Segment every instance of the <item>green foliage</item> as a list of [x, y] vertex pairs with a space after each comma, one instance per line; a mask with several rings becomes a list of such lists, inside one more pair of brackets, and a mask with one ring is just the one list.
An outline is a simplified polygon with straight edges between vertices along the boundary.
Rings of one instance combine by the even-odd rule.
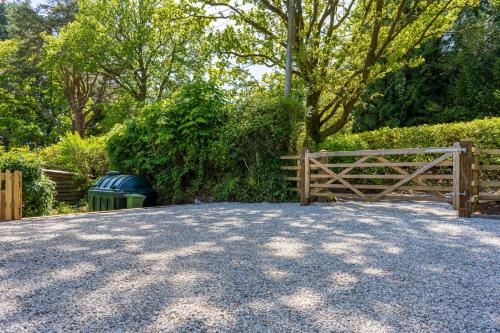
[[0, 146], [0, 170], [18, 170], [22, 172], [23, 188], [23, 216], [35, 216], [46, 215], [51, 212], [54, 200], [55, 190], [55, 184], [46, 176], [42, 173], [42, 160], [34, 153], [26, 149], [14, 149], [7, 152]]
[[197, 195], [205, 184], [206, 174], [211, 172], [208, 149], [225, 120], [224, 98], [221, 92], [213, 83], [195, 82], [184, 87], [169, 100], [153, 104], [144, 108], [140, 116], [129, 121], [125, 125], [115, 128], [110, 135], [107, 146], [112, 165], [121, 171], [148, 175], [154, 182], [161, 198], [168, 202], [184, 202]]
[[7, 30], [7, 23], [6, 8], [6, 4], [5, 2], [1, 2], [0, 5], [0, 41], [6, 39], [7, 39], [8, 35]]
[[[388, 1], [327, 1], [301, 0], [299, 6], [295, 6], [295, 17], [293, 51], [295, 84], [304, 91], [308, 113], [306, 120], [308, 137], [317, 142], [338, 131], [347, 123], [350, 114], [367, 84], [391, 71], [395, 71], [405, 65], [414, 66], [422, 60], [411, 51], [433, 36], [440, 36], [450, 28], [463, 7], [475, 5], [480, 0], [428, 0]], [[219, 65], [227, 67], [236, 66], [243, 71], [250, 63], [281, 69], [285, 67], [288, 25], [287, 0], [270, 1], [264, 0], [252, 1], [251, 7], [245, 2], [220, 1], [216, 3], [204, 0], [206, 4], [229, 11], [233, 23], [214, 33], [215, 39], [214, 45], [219, 54]]]
[[148, 175], [160, 194], [160, 201], [169, 202], [190, 202], [196, 197], [207, 200], [225, 200], [266, 201], [283, 200], [287, 195], [282, 173], [279, 169], [278, 156], [291, 150], [295, 129], [295, 119], [291, 119], [290, 114], [299, 113], [300, 108], [296, 102], [277, 100], [264, 103], [256, 102], [230, 110], [221, 91], [213, 83], [197, 82], [184, 86], [172, 99], [144, 108], [140, 116], [113, 130], [107, 144], [112, 165], [121, 171]]
[[80, 41], [86, 46], [80, 49], [74, 48], [71, 52], [73, 58], [82, 60], [77, 64], [86, 64], [97, 67], [99, 73], [105, 74], [105, 77], [112, 79], [121, 92], [125, 92], [138, 101], [157, 101], [170, 94], [195, 73], [204, 72], [202, 68], [206, 60], [200, 51], [200, 45], [203, 40], [203, 35], [209, 21], [202, 17], [202, 10], [197, 6], [188, 6], [186, 2], [178, 2], [171, 0], [146, 0], [142, 1], [126, 0], [81, 0], [79, 4], [79, 10], [74, 21], [60, 34], [67, 40]]
[[[0, 144], [8, 148], [28, 146], [33, 147], [43, 146], [57, 141], [58, 136], [70, 128], [70, 123], [64, 113], [64, 96], [60, 86], [54, 81], [51, 73], [47, 73], [40, 69], [39, 65], [42, 57], [42, 50], [43, 40], [40, 33], [50, 33], [57, 30], [57, 23], [53, 20], [54, 16], [49, 12], [41, 14], [31, 7], [28, 1], [3, 3], [2, 7], [6, 14], [6, 33], [0, 39]], [[4, 20], [0, 12], [0, 21]], [[65, 1], [58, 1], [59, 5]]]
[[213, 192], [217, 201], [283, 201], [290, 197], [290, 193], [287, 189], [280, 166], [279, 156], [295, 151], [295, 143], [300, 132], [297, 125], [298, 121], [303, 117], [303, 110], [301, 104], [292, 99], [278, 98], [272, 98], [268, 100], [265, 98], [261, 100], [256, 99], [234, 110], [230, 115], [229, 121], [221, 132], [220, 140], [216, 142], [216, 148], [213, 153], [224, 176], [217, 183]]
[[60, 142], [54, 145], [47, 147], [40, 151], [40, 155], [44, 162], [46, 168], [74, 172], [77, 180], [83, 188], [90, 186], [95, 179], [104, 175], [109, 169], [106, 147], [106, 136], [81, 138], [78, 134], [67, 133]]
[[86, 202], [76, 205], [71, 205], [67, 203], [63, 202], [56, 202], [51, 213], [51, 215], [56, 215], [71, 214], [87, 212], [88, 206]]
[[414, 52], [425, 60], [417, 67], [405, 67], [393, 73], [388, 74], [369, 85], [362, 98], [363, 102], [355, 109], [353, 131], [360, 132], [380, 128], [385, 126], [398, 127], [465, 121], [500, 115], [500, 96], [498, 88], [500, 84], [500, 15], [499, 8], [483, 2], [482, 6], [465, 8], [457, 20], [453, 29], [460, 32], [433, 39]]
[[25, 74], [22, 67], [17, 66], [18, 57], [21, 47], [18, 41], [9, 39], [0, 42], [0, 145], [7, 147], [21, 147], [26, 146], [35, 147], [48, 144], [55, 141], [63, 128], [68, 125], [67, 119], [58, 108], [58, 98], [51, 98], [54, 92], [58, 91], [57, 87], [46, 81], [39, 81], [35, 74]]
[[496, 148], [500, 147], [500, 117], [472, 121], [438, 125], [424, 125], [415, 127], [399, 128], [383, 128], [378, 130], [346, 135], [338, 135], [329, 137], [320, 146], [321, 149], [337, 151], [335, 150], [388, 149], [426, 147], [448, 147], [461, 140], [466, 139], [472, 140], [474, 144], [478, 145], [482, 148]]

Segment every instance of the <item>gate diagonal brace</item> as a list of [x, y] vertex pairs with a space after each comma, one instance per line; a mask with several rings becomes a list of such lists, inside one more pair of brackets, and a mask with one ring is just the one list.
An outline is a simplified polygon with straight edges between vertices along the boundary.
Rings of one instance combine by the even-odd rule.
[[[356, 161], [352, 167], [350, 167], [346, 168], [339, 173], [338, 172], [338, 176], [342, 176], [347, 174], [351, 171], [356, 168], [356, 166], [363, 163], [367, 160], [373, 156], [363, 156], [363, 157]], [[328, 185], [335, 183], [337, 180], [337, 178], [332, 178], [323, 184]], [[324, 188], [319, 188], [319, 189], [311, 193], [313, 195], [320, 193], [323, 189]], [[326, 187], [325, 190], [327, 190]]]
[[[409, 173], [400, 167], [397, 167], [393, 166], [390, 168], [396, 171], [402, 175], [409, 175]], [[427, 186], [427, 182], [426, 184], [423, 180], [417, 179], [413, 179], [413, 183], [414, 182], [419, 185], [423, 186]], [[389, 163], [391, 162], [382, 156], [376, 156], [376, 159], [384, 163]], [[441, 193], [437, 191], [434, 191], [433, 194], [440, 199], [446, 198], [446, 196]]]
[[427, 164], [413, 173], [409, 175], [389, 188], [380, 193], [373, 197], [373, 201], [377, 200], [386, 195], [392, 192], [399, 187], [410, 181], [417, 176], [430, 169], [443, 161], [448, 158], [452, 156], [452, 154], [450, 153], [446, 153], [433, 161]]
[[370, 198], [360, 191], [354, 187], [349, 183], [328, 168], [321, 164], [319, 161], [312, 157], [310, 157], [310, 161], [312, 162], [319, 167], [333, 178], [334, 178], [340, 182], [347, 187], [356, 194], [367, 201], [371, 201]]

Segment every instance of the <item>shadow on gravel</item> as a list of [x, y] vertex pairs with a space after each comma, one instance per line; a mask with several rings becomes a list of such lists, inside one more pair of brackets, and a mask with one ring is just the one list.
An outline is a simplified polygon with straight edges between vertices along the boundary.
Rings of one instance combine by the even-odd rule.
[[76, 330], [87, 331], [284, 331], [358, 331], [369, 332], [418, 331], [470, 331], [495, 330], [500, 314], [498, 310], [499, 256], [498, 221], [477, 219], [458, 219], [446, 205], [409, 204], [402, 206], [386, 203], [349, 202], [338, 204], [321, 204], [300, 208], [295, 204], [224, 204], [192, 205], [43, 219], [0, 225], [0, 331]]

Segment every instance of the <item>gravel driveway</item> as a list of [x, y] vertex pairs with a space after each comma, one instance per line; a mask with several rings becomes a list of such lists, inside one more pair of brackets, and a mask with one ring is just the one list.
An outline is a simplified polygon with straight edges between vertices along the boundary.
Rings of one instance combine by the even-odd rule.
[[33, 219], [0, 224], [0, 332], [92, 331], [268, 332], [500, 332], [499, 219], [457, 219], [454, 211], [442, 204], [409, 204], [348, 202], [301, 207], [297, 204], [242, 204], [234, 203], [190, 205]]

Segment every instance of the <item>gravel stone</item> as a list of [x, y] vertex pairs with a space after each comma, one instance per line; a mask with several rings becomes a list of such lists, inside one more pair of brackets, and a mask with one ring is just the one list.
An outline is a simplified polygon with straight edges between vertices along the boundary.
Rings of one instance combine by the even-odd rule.
[[27, 219], [0, 224], [0, 332], [7, 332], [319, 332], [500, 332], [499, 220], [479, 218], [461, 219], [447, 204], [341, 202], [316, 204], [304, 208], [295, 203], [279, 204], [251, 204], [229, 203], [187, 205]]

